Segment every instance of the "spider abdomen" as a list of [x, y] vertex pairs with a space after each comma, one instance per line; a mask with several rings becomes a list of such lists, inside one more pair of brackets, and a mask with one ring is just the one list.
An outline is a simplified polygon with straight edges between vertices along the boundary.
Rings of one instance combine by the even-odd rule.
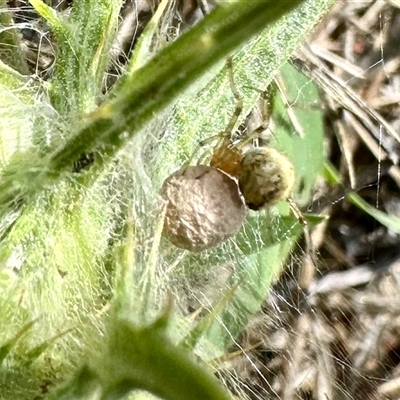
[[247, 205], [251, 209], [256, 210], [273, 205], [289, 197], [294, 185], [295, 179], [294, 169], [292, 163], [283, 155], [273, 148], [269, 147], [258, 147], [247, 151], [242, 158], [239, 170], [239, 186]]

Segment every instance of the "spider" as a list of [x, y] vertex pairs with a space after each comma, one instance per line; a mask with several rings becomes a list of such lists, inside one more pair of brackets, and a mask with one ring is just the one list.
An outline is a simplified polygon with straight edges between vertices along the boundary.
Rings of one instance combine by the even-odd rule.
[[293, 165], [287, 157], [272, 147], [266, 146], [248, 148], [248, 143], [268, 128], [269, 122], [264, 122], [244, 139], [238, 143], [232, 143], [232, 133], [243, 109], [243, 101], [235, 85], [233, 74], [232, 58], [227, 58], [227, 64], [228, 74], [231, 90], [236, 100], [236, 108], [225, 130], [220, 134], [220, 138], [214, 147], [209, 166], [219, 169], [237, 179], [239, 187], [248, 208], [255, 211], [267, 209], [283, 200], [288, 202], [292, 213], [303, 227], [307, 251], [313, 264], [315, 257], [308, 224], [302, 213], [291, 197], [295, 182], [295, 173]]
[[209, 166], [219, 169], [237, 179], [239, 187], [248, 208], [255, 211], [266, 209], [283, 200], [288, 202], [292, 213], [303, 227], [307, 249], [306, 253], [310, 256], [310, 260], [314, 264], [315, 256], [308, 224], [298, 207], [291, 198], [295, 182], [295, 173], [293, 165], [287, 157], [272, 147], [266, 146], [257, 147], [253, 146], [245, 150], [246, 146], [262, 132], [268, 128], [268, 124], [263, 123], [246, 137], [238, 143], [234, 143], [232, 139], [232, 132], [241, 114], [243, 107], [243, 101], [234, 83], [232, 59], [228, 58], [227, 63], [228, 74], [231, 90], [236, 100], [236, 108], [225, 130], [219, 135], [219, 139], [213, 150]]
[[240, 190], [248, 207], [253, 210], [259, 210], [273, 205], [282, 200], [289, 200], [295, 181], [294, 167], [288, 158], [272, 147], [252, 147], [244, 151], [245, 146], [262, 131], [267, 128], [263, 124], [246, 138], [235, 145], [232, 141], [232, 132], [243, 108], [243, 101], [235, 86], [233, 76], [232, 59], [228, 58], [227, 63], [228, 74], [232, 92], [237, 102], [235, 110], [225, 130], [221, 134], [213, 152], [210, 162], [210, 166], [217, 168], [237, 179]]
[[[231, 89], [237, 102], [235, 110], [225, 130], [219, 134], [217, 142], [213, 150], [209, 166], [201, 165], [193, 166], [187, 165], [172, 174], [164, 181], [161, 192], [167, 203], [166, 216], [163, 231], [170, 241], [178, 247], [197, 252], [213, 247], [239, 231], [246, 215], [245, 204], [251, 209], [256, 210], [266, 208], [283, 200], [288, 200], [291, 205], [290, 196], [294, 186], [295, 178], [293, 165], [286, 157], [271, 147], [253, 147], [247, 150], [246, 145], [262, 130], [266, 129], [263, 125], [243, 140], [236, 142], [232, 139], [232, 133], [239, 118], [243, 107], [242, 99], [236, 89], [233, 78], [232, 61], [228, 58], [227, 65]], [[293, 212], [301, 223], [301, 213], [297, 212], [297, 208], [291, 206]], [[206, 139], [207, 142], [216, 138]]]

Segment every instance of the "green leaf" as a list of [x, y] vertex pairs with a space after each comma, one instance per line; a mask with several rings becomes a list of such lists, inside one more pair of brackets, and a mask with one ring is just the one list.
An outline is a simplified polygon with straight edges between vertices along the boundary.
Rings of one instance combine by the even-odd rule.
[[[386, 213], [381, 211], [375, 207], [366, 202], [361, 196], [354, 192], [346, 193], [346, 198], [352, 203], [358, 207], [384, 226], [385, 226], [390, 230], [396, 233], [400, 233], [400, 218], [394, 215], [390, 215]], [[341, 183], [341, 178], [339, 173], [331, 163], [326, 162], [326, 171], [327, 179], [332, 183], [337, 184]]]
[[184, 347], [175, 345], [168, 337], [168, 317], [165, 315], [147, 326], [138, 327], [124, 320], [117, 319], [112, 322], [107, 350], [101, 357], [91, 362], [92, 368], [84, 367], [70, 384], [53, 394], [50, 398], [59, 400], [98, 399], [108, 400], [121, 398], [134, 390], [145, 390], [157, 396], [167, 400], [205, 400], [230, 400], [231, 397], [218, 380], [201, 364], [195, 361]]
[[[288, 257], [304, 229], [296, 217], [291, 213], [288, 203], [284, 202], [266, 212], [250, 213], [240, 233], [229, 243], [223, 245], [214, 252], [188, 258], [187, 263], [194, 266], [201, 271], [212, 268], [213, 264], [222, 264], [233, 263], [235, 272], [228, 282], [228, 287], [234, 287], [237, 281], [243, 282], [235, 291], [228, 306], [222, 311], [204, 336], [203, 341], [199, 346], [206, 355], [211, 357], [217, 353], [221, 355], [232, 342], [232, 338], [240, 334], [250, 319], [260, 308], [273, 282], [280, 275]], [[307, 204], [310, 200], [316, 179], [323, 173], [324, 163], [323, 141], [324, 136], [322, 112], [316, 108], [319, 98], [316, 86], [289, 64], [285, 64], [279, 71], [280, 91], [276, 90], [272, 93], [273, 98], [272, 103], [271, 124], [272, 130], [271, 145], [277, 148], [288, 156], [294, 164], [297, 184], [293, 198], [296, 203]], [[323, 217], [310, 217], [309, 228], [321, 221]], [[288, 111], [289, 104], [294, 117]]]
[[8, 341], [4, 344], [0, 346], [0, 365], [4, 360], [17, 343], [32, 327], [37, 321], [38, 320], [34, 320], [24, 325], [13, 337], [13, 338]]
[[323, 114], [320, 106], [319, 95], [317, 87], [311, 80], [287, 62], [279, 71], [276, 81], [279, 89], [274, 92], [272, 118], [275, 123], [272, 129], [271, 145], [285, 153], [293, 163], [296, 173], [296, 186], [293, 197], [296, 203], [300, 206], [308, 204], [311, 198], [317, 178], [323, 175], [324, 167], [324, 135]]

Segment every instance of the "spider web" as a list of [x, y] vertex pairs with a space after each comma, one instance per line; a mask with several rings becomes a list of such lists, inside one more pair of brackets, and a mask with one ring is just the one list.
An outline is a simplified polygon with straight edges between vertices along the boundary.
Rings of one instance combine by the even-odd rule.
[[[316, 228], [313, 237], [314, 244], [319, 243], [318, 264], [311, 267], [311, 280], [303, 282], [293, 273], [296, 262], [291, 260], [265, 302], [262, 311], [252, 321], [234, 347], [240, 355], [226, 370], [224, 376], [232, 387], [240, 386], [236, 393], [244, 391], [249, 398], [316, 398], [378, 399], [398, 396], [397, 372], [398, 368], [397, 318], [391, 305], [397, 304], [398, 288], [397, 268], [398, 252], [398, 196], [397, 163], [398, 145], [397, 132], [391, 131], [398, 124], [396, 90], [398, 55], [393, 46], [393, 29], [398, 20], [398, 10], [392, 8], [384, 2], [340, 2], [327, 18], [330, 22], [324, 30], [322, 26], [310, 43], [310, 49], [305, 49], [300, 53], [297, 65], [302, 65], [305, 72], [321, 86], [325, 104], [335, 114], [328, 114], [327, 136], [328, 158], [340, 171], [342, 178], [339, 187], [321, 186], [314, 195], [313, 210], [322, 210], [330, 216], [330, 221]], [[379, 212], [386, 213], [396, 222], [397, 226], [385, 224]], [[326, 65], [327, 81], [317, 75]], [[353, 193], [366, 200], [369, 205], [357, 201]], [[339, 91], [337, 84], [328, 85], [334, 80], [343, 82]], [[324, 62], [312, 64], [315, 54]], [[366, 41], [365, 32], [371, 32], [370, 41]], [[254, 345], [257, 350], [245, 351]]]
[[[214, 310], [221, 298], [229, 303], [215, 319], [215, 323], [197, 345], [196, 351], [204, 357], [217, 358], [218, 374], [235, 394], [250, 398], [303, 399], [326, 398], [377, 399], [397, 394], [398, 343], [395, 337], [398, 329], [396, 309], [398, 288], [396, 267], [398, 258], [398, 180], [397, 89], [398, 55], [393, 45], [395, 27], [398, 22], [398, 11], [384, 2], [340, 2], [327, 18], [330, 22], [325, 29], [321, 27], [306, 47], [298, 53], [295, 63], [309, 78], [320, 86], [326, 121], [326, 155], [329, 162], [326, 167], [338, 169], [340, 178], [335, 184], [319, 181], [307, 210], [330, 217], [329, 221], [316, 226], [312, 236], [313, 245], [319, 249], [316, 264], [309, 263], [304, 244], [292, 242], [287, 253], [276, 266], [272, 266], [274, 244], [268, 243], [263, 235], [268, 230], [277, 232], [277, 252], [281, 253], [287, 230], [269, 215], [251, 216], [248, 231], [244, 227], [243, 239], [254, 254], [244, 252], [238, 237], [214, 251], [198, 256], [181, 257], [182, 279], [183, 293], [177, 288], [177, 299], [184, 299], [183, 311]], [[230, 288], [236, 284], [233, 278], [241, 267], [255, 273], [250, 287], [256, 292], [255, 281], [262, 281], [265, 285], [265, 299], [249, 298], [245, 289], [239, 285], [231, 299]], [[282, 101], [292, 109], [314, 106], [303, 104], [299, 95], [279, 93], [288, 97]], [[265, 277], [253, 266], [262, 259], [270, 273]], [[231, 306], [240, 298], [244, 301], [239, 307]], [[244, 318], [242, 306], [251, 309]], [[206, 103], [201, 113], [210, 114]], [[271, 290], [267, 289], [270, 282], [275, 282]], [[365, 32], [372, 32], [368, 41]], [[199, 119], [195, 118], [195, 124], [201, 126]], [[222, 345], [214, 345], [224, 338]]]

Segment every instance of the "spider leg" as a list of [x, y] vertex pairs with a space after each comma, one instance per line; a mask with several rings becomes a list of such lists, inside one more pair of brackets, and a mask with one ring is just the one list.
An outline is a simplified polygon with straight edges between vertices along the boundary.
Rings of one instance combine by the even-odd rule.
[[[270, 124], [270, 113], [271, 115], [270, 102], [271, 94], [269, 90], [264, 91], [260, 91], [260, 96], [257, 104], [258, 105], [254, 107], [249, 119], [254, 119], [255, 121], [250, 121], [255, 128], [252, 128], [250, 125], [251, 130], [236, 146], [240, 151], [249, 144], [253, 142], [254, 140], [259, 139], [261, 134], [267, 130]], [[263, 145], [257, 142], [259, 147]]]
[[230, 137], [243, 109], [243, 100], [238, 91], [234, 81], [233, 65], [231, 56], [227, 58], [226, 64], [228, 75], [229, 82], [230, 84], [231, 90], [236, 100], [236, 104], [234, 112], [230, 120], [225, 129], [222, 133], [224, 136], [228, 136]]
[[[232, 132], [240, 116], [243, 109], [243, 100], [238, 91], [235, 84], [234, 79], [233, 66], [231, 56], [226, 61], [226, 65], [230, 87], [236, 101], [236, 104], [234, 112], [224, 130], [217, 135], [215, 135], [199, 142], [192, 156], [186, 163], [188, 166], [192, 162], [194, 155], [198, 153], [201, 148], [214, 141], [216, 141], [216, 145], [214, 147], [214, 152], [218, 149], [228, 148], [231, 144]], [[201, 163], [205, 157], [200, 157], [199, 162]]]
[[315, 249], [312, 243], [309, 226], [308, 223], [299, 209], [297, 205], [291, 198], [287, 199], [290, 209], [294, 216], [298, 219], [299, 223], [303, 226], [305, 242], [306, 250], [306, 257], [303, 265], [300, 271], [299, 282], [300, 287], [308, 287], [310, 279], [310, 275], [314, 275], [315, 267], [317, 264], [316, 260], [317, 260]]
[[307, 135], [306, 134], [302, 125], [293, 109], [294, 104], [290, 104], [288, 97], [287, 90], [284, 82], [281, 76], [279, 74], [274, 78], [274, 83], [280, 93], [281, 97], [286, 109], [288, 116], [293, 127], [299, 136], [303, 138]]
[[[190, 158], [185, 164], [186, 165], [190, 165], [192, 162], [195, 155], [199, 153], [202, 148], [215, 141], [218, 141], [216, 146], [220, 146], [221, 142], [220, 134], [217, 134], [200, 141], [198, 143]], [[206, 151], [199, 157], [198, 162], [198, 164], [201, 164], [205, 162], [207, 152]]]

